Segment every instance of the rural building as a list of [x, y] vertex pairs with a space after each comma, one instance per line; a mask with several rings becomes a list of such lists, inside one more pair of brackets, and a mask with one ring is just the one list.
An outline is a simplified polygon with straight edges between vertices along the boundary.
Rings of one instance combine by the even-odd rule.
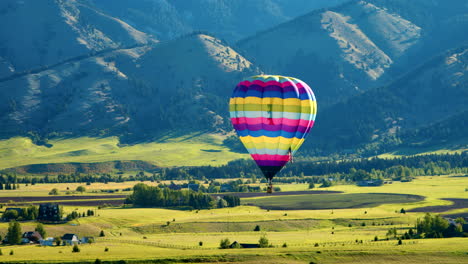
[[36, 231], [31, 231], [23, 233], [22, 238], [22, 243], [38, 243], [41, 239], [42, 241], [42, 236]]
[[64, 236], [63, 234], [62, 240], [64, 244], [69, 245], [79, 244], [80, 240], [79, 240], [77, 235], [73, 234], [65, 234]]
[[362, 187], [369, 186], [380, 186], [384, 183], [383, 182], [382, 180], [370, 180], [366, 181], [359, 181], [358, 180], [357, 185]]
[[259, 244], [243, 243], [239, 243], [236, 241], [235, 241], [228, 247], [232, 248], [236, 248], [240, 246], [242, 248], [259, 248]]
[[45, 239], [41, 239], [39, 242], [41, 246], [54, 246], [55, 239], [52, 237], [48, 237]]
[[48, 203], [50, 204], [40, 204], [39, 208], [38, 219], [38, 220], [47, 221], [60, 221], [61, 219], [61, 215], [60, 208], [58, 204], [52, 204]]

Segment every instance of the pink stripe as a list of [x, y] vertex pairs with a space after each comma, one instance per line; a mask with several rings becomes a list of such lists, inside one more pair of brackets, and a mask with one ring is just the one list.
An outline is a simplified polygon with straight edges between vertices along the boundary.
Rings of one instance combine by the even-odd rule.
[[246, 80], [240, 82], [239, 85], [249, 86], [252, 85], [257, 85], [262, 87], [274, 85], [275, 86], [279, 86], [285, 88], [283, 87], [293, 86], [297, 87], [299, 89], [305, 87], [300, 83], [295, 83], [291, 81], [280, 82], [272, 80], [270, 81], [265, 82], [260, 80], [255, 80], [251, 82]]
[[251, 155], [255, 161], [263, 160], [276, 161], [289, 161], [290, 157], [289, 155], [278, 155], [260, 154], [253, 154]]
[[268, 118], [264, 117], [252, 118], [241, 117], [239, 118], [231, 118], [231, 121], [233, 125], [245, 124], [249, 125], [266, 124], [280, 125], [281, 124], [289, 126], [305, 126], [303, 127], [313, 126], [314, 122], [313, 120], [294, 119], [280, 118]]

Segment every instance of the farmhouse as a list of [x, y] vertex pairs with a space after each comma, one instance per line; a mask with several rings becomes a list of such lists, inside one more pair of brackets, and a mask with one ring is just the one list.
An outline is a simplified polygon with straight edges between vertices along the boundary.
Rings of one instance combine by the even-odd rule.
[[80, 240], [79, 240], [77, 235], [73, 234], [65, 234], [64, 236], [63, 234], [62, 240], [64, 244], [69, 245], [79, 244]]
[[41, 246], [53, 246], [55, 241], [56, 240], [52, 237], [48, 237], [45, 239], [43, 239], [39, 241], [39, 242]]
[[22, 243], [39, 243], [40, 240], [42, 240], [42, 236], [36, 231], [31, 231], [23, 233], [22, 238]]
[[48, 203], [50, 204], [40, 204], [39, 209], [38, 220], [47, 221], [60, 221], [61, 219], [61, 215], [60, 208], [58, 204], [52, 204]]

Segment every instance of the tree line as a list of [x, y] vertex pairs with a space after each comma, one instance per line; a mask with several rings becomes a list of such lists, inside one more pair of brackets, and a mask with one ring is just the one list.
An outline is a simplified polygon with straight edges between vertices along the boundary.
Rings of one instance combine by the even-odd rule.
[[138, 183], [133, 188], [133, 193], [126, 198], [125, 203], [141, 207], [189, 207], [195, 209], [207, 209], [221, 207], [234, 207], [240, 205], [240, 200], [238, 197], [230, 196], [226, 196], [218, 199], [206, 194], [189, 190], [173, 190], [169, 188], [160, 188], [156, 186], [150, 186], [143, 183]]

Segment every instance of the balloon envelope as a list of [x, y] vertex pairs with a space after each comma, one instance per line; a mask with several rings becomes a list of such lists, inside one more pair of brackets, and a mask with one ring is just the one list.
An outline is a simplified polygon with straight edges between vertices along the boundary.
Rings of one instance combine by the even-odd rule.
[[317, 107], [314, 94], [307, 84], [297, 78], [269, 75], [257, 75], [240, 82], [236, 87], [230, 99], [230, 113], [231, 121], [240, 139], [250, 154], [262, 171], [266, 178], [271, 179], [290, 159], [303, 143], [314, 123]]

